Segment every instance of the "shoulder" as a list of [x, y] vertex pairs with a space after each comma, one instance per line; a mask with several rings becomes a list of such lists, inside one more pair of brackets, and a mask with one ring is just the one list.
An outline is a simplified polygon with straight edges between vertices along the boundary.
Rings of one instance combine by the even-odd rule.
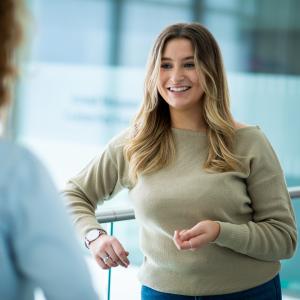
[[104, 165], [111, 162], [117, 167], [119, 166], [123, 166], [126, 162], [124, 155], [124, 148], [130, 139], [131, 134], [131, 130], [128, 128], [122, 131], [118, 134], [112, 137], [103, 149], [98, 154], [94, 159], [93, 158], [92, 164], [98, 166], [104, 163]]
[[267, 139], [265, 135], [261, 129], [258, 125], [251, 125], [243, 123], [235, 122], [235, 130], [236, 134], [235, 137], [235, 141], [237, 146], [241, 145], [241, 144], [248, 147], [250, 145], [259, 144], [267, 142]]
[[3, 176], [5, 175], [9, 178], [15, 177], [13, 175], [17, 174], [23, 169], [27, 166], [31, 164], [32, 156], [30, 152], [24, 147], [7, 140], [1, 140], [0, 145], [0, 153], [1, 173], [2, 177], [0, 181], [3, 182], [4, 180]]
[[262, 132], [259, 126], [257, 125], [248, 124], [235, 121], [234, 123], [235, 133], [236, 131], [236, 136], [241, 137], [250, 137], [254, 135], [261, 135], [262, 133]]
[[272, 145], [267, 137], [257, 124], [256, 126], [246, 126], [236, 130], [235, 144], [236, 154], [242, 157], [246, 157], [257, 162], [261, 164], [261, 167], [267, 163], [272, 164], [278, 167], [279, 163], [276, 152], [274, 150]]
[[258, 125], [247, 125], [243, 124], [236, 127], [236, 141], [238, 144], [242, 143], [246, 144], [257, 145], [262, 144], [269, 143], [267, 138], [264, 133]]
[[131, 128], [127, 128], [125, 129], [115, 136], [110, 140], [107, 146], [107, 150], [112, 154], [121, 153], [123, 153], [124, 146], [129, 142], [132, 134], [132, 132]]
[[258, 125], [251, 125], [243, 123], [235, 122], [235, 129], [237, 136], [249, 138], [257, 136], [264, 136], [264, 135], [261, 129]]
[[18, 213], [27, 213], [29, 208], [35, 211], [34, 207], [47, 207], [48, 203], [52, 203], [54, 198], [57, 197], [55, 185], [46, 169], [33, 153], [23, 146], [13, 143], [0, 141], [0, 162], [1, 166], [0, 173], [0, 194], [5, 195], [5, 199], [9, 213], [12, 217], [12, 221], [18, 219]]
[[38, 179], [41, 175], [47, 173], [44, 167], [35, 155], [29, 150], [25, 147], [10, 141], [2, 140], [0, 143], [0, 162], [1, 166], [0, 179], [0, 184], [7, 184], [7, 182], [18, 184], [18, 183], [30, 181], [32, 182], [36, 179]]
[[242, 123], [236, 122], [235, 123], [236, 134], [235, 137], [235, 144], [239, 152], [247, 153], [252, 152], [259, 152], [266, 149], [266, 148], [272, 151], [273, 151], [272, 147], [268, 139], [261, 128], [257, 125], [250, 125]]

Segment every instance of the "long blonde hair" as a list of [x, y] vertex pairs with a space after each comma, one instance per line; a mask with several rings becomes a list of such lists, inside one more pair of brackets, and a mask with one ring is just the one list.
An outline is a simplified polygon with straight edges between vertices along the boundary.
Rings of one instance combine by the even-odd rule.
[[132, 126], [132, 135], [124, 148], [124, 154], [129, 163], [129, 177], [135, 183], [140, 174], [147, 174], [158, 170], [169, 164], [174, 158], [176, 153], [175, 144], [171, 129], [171, 121], [168, 105], [159, 93], [157, 87], [162, 54], [167, 43], [171, 40], [177, 38], [185, 38], [191, 41], [194, 49], [194, 58], [197, 72], [204, 74], [205, 80], [202, 84], [204, 89], [203, 104], [203, 117], [207, 127], [208, 149], [208, 155], [203, 167], [208, 171], [215, 172], [223, 172], [240, 169], [240, 162], [233, 153], [233, 147], [235, 132], [235, 124], [230, 110], [229, 95], [227, 83], [220, 50], [216, 41], [210, 32], [203, 26], [197, 23], [179, 23], [167, 27], [157, 38], [149, 57], [144, 87], [144, 100]]
[[14, 80], [17, 73], [16, 58], [16, 53], [22, 39], [23, 33], [22, 29], [23, 21], [20, 17], [24, 10], [24, 6], [21, 0], [1, 0], [0, 3], [0, 108], [7, 105], [11, 99], [11, 86]]

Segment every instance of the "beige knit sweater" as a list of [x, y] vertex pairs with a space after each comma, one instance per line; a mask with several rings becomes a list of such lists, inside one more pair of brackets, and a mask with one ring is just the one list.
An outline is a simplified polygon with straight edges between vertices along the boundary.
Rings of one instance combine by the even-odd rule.
[[[172, 129], [176, 143], [176, 159], [172, 164], [150, 175], [141, 176], [135, 186], [131, 185], [128, 179], [128, 166], [123, 156], [123, 144], [128, 132], [123, 133], [110, 142], [103, 153], [98, 156], [79, 174], [68, 182], [64, 194], [67, 205], [74, 217], [75, 223], [82, 235], [92, 228], [100, 228], [94, 213], [96, 205], [110, 198], [123, 188], [127, 188], [134, 207], [137, 221], [140, 227], [140, 246], [145, 258], [139, 272], [139, 278], [142, 284], [163, 292], [187, 295], [214, 295], [235, 292], [254, 287], [271, 279], [279, 272], [280, 266], [279, 260], [291, 257], [295, 250], [297, 237], [295, 220], [283, 173], [277, 158], [269, 142], [258, 127], [251, 126], [236, 130], [235, 153], [240, 156], [244, 168], [244, 172], [207, 173], [201, 167], [207, 155], [207, 136], [202, 133], [179, 129]], [[195, 251], [178, 251], [172, 239], [175, 230], [190, 228], [200, 221], [207, 219], [218, 221], [221, 226], [221, 230], [217, 240]]]

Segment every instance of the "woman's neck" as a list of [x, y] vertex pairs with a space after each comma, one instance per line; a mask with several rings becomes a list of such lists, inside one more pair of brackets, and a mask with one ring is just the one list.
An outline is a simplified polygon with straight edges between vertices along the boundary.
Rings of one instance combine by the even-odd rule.
[[195, 131], [206, 131], [207, 126], [205, 122], [203, 117], [202, 112], [196, 111], [192, 111], [188, 112], [186, 111], [170, 110], [171, 124], [172, 128], [185, 129]]

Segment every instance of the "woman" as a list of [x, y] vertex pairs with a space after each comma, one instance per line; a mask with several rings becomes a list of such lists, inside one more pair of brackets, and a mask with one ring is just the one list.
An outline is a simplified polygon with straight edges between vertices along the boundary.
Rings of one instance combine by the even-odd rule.
[[96, 205], [112, 197], [122, 188], [127, 188], [134, 206], [136, 218], [141, 230], [141, 249], [144, 255], [144, 261], [140, 269], [139, 278], [142, 284], [142, 300], [167, 299], [282, 299], [279, 280], [280, 259], [290, 258], [295, 251], [297, 234], [294, 216], [281, 167], [273, 150], [267, 139], [258, 127], [245, 125], [235, 122], [229, 108], [229, 95], [219, 47], [210, 32], [198, 23], [187, 24], [177, 24], [167, 27], [157, 38], [150, 57], [145, 83], [144, 101], [132, 127], [111, 141], [102, 154], [97, 157], [78, 175], [69, 181], [64, 193], [75, 222], [97, 262], [104, 269], [120, 265], [126, 267], [129, 263], [125, 249], [115, 237], [107, 235], [96, 221], [95, 214]]
[[[78, 300], [87, 299], [96, 300], [97, 298], [90, 281], [89, 275], [67, 216], [57, 192], [47, 172], [38, 160], [27, 150], [5, 139], [0, 136], [0, 299], [7, 300], [34, 300], [34, 289], [41, 288], [47, 300]], [[22, 0], [0, 0], [0, 122], [2, 126], [11, 99], [10, 88], [14, 82], [15, 66], [15, 58], [23, 34], [20, 16]]]

